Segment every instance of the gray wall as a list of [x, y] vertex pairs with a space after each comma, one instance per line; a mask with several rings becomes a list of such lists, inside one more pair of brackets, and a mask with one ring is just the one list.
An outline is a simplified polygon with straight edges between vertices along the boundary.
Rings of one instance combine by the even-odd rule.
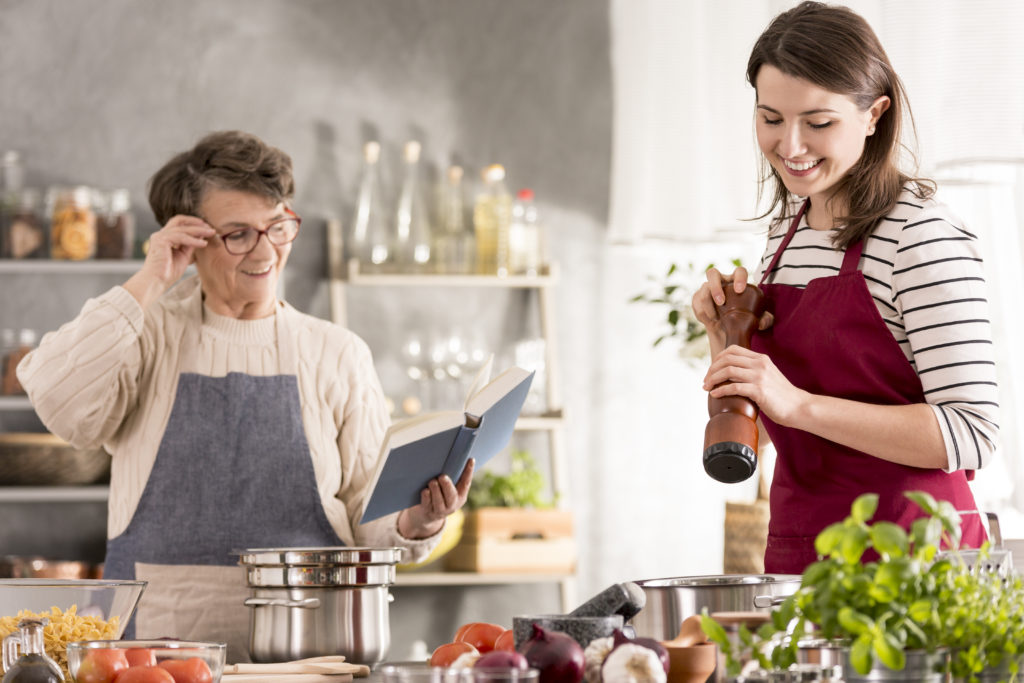
[[[130, 188], [141, 233], [157, 228], [144, 201], [146, 180], [165, 160], [210, 130], [240, 127], [290, 152], [296, 167], [298, 211], [308, 219], [290, 260], [286, 284], [287, 298], [299, 309], [327, 317], [323, 217], [350, 217], [362, 141], [373, 137], [383, 142], [387, 175], [394, 176], [401, 144], [413, 136], [424, 142], [424, 157], [433, 176], [454, 160], [473, 170], [493, 162], [505, 163], [512, 187], [532, 186], [551, 233], [553, 255], [565, 276], [557, 298], [565, 403], [571, 417], [568, 442], [574, 471], [583, 472], [593, 443], [586, 415], [593, 413], [596, 359], [602, 340], [595, 296], [608, 195], [612, 116], [608, 6], [603, 0], [216, 0], [91, 0], [1, 0], [0, 11], [0, 149], [17, 149], [26, 157], [29, 185], [76, 184]], [[383, 369], [404, 326], [437, 322], [452, 314], [482, 314], [480, 324], [494, 350], [524, 332], [522, 298], [403, 301], [404, 294], [383, 289], [352, 302], [353, 327], [368, 338]], [[527, 587], [509, 591], [400, 591], [393, 612], [397, 656], [403, 656], [414, 638], [425, 638], [431, 648], [446, 639], [445, 624], [483, 618], [510, 623], [512, 614], [556, 608], [555, 592]], [[68, 318], [89, 289], [109, 287], [109, 278], [69, 282], [51, 278], [30, 289], [5, 274], [0, 281], [0, 326], [51, 328]], [[590, 534], [583, 474], [577, 478], [574, 505], [582, 539]], [[581, 586], [587, 591], [587, 547], [582, 545]]]

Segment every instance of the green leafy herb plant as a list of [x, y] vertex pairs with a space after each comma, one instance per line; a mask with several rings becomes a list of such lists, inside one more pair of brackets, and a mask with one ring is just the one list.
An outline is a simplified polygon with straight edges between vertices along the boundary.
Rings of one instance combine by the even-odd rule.
[[[697, 270], [691, 262], [683, 269], [673, 262], [663, 277], [647, 276], [651, 284], [649, 291], [635, 295], [629, 301], [634, 303], [641, 302], [667, 307], [665, 318], [667, 329], [655, 339], [652, 345], [656, 347], [667, 339], [674, 338], [680, 342], [680, 355], [688, 360], [706, 357], [709, 351], [705, 338], [706, 330], [694, 315], [690, 303], [694, 293], [702, 281], [702, 274], [716, 265], [710, 262], [703, 270]], [[735, 267], [742, 266], [741, 259], [734, 259], [730, 263]]]
[[[722, 648], [730, 675], [738, 675], [742, 659], [755, 658], [763, 669], [785, 669], [796, 662], [800, 642], [806, 638], [828, 639], [849, 648], [849, 661], [858, 672], [865, 675], [877, 660], [892, 670], [903, 670], [907, 651], [950, 649], [953, 672], [970, 677], [1009, 658], [1008, 671], [1014, 674], [1024, 647], [1024, 596], [1018, 576], [1007, 581], [980, 566], [968, 567], [956, 551], [960, 541], [960, 516], [949, 501], [937, 501], [925, 492], [908, 492], [904, 494], [927, 514], [913, 523], [909, 533], [889, 521], [870, 522], [877, 509], [878, 495], [866, 494], [856, 499], [846, 520], [831, 525], [818, 534], [814, 545], [821, 559], [805, 569], [799, 589], [771, 613], [771, 620], [755, 632], [740, 628], [738, 645], [730, 642], [723, 628], [705, 613], [701, 619], [706, 634]], [[877, 553], [877, 560], [864, 558], [869, 549]], [[944, 544], [955, 551], [939, 553]]]
[[530, 453], [525, 450], [513, 450], [510, 455], [510, 468], [507, 474], [496, 474], [490, 471], [485, 471], [472, 483], [467, 500], [467, 508], [472, 510], [484, 507], [509, 507], [548, 508], [553, 507], [554, 501], [544, 498], [545, 480]]

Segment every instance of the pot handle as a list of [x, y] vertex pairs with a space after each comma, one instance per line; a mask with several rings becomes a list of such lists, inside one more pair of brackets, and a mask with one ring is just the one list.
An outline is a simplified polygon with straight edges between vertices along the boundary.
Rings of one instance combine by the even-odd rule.
[[244, 602], [245, 606], [251, 607], [270, 606], [294, 607], [296, 608], [315, 609], [320, 607], [320, 600], [317, 598], [310, 598], [298, 600], [262, 598], [247, 598]]
[[788, 596], [759, 595], [753, 597], [753, 603], [755, 608], [762, 608], [760, 609], [775, 607], [781, 605], [786, 600]]

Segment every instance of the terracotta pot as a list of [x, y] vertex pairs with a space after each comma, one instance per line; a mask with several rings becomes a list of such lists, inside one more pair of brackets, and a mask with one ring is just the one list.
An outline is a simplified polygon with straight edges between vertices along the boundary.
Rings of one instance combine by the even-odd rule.
[[705, 643], [697, 645], [680, 647], [665, 643], [666, 649], [668, 653], [670, 665], [667, 677], [668, 683], [705, 683], [714, 671], [717, 663], [717, 646], [713, 643]]

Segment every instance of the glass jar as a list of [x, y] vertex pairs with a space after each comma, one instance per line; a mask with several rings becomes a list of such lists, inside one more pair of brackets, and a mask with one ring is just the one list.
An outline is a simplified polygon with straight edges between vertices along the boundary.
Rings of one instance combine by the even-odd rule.
[[110, 195], [106, 210], [100, 211], [97, 218], [97, 235], [96, 258], [101, 259], [128, 259], [132, 257], [135, 237], [135, 225], [134, 216], [131, 212], [130, 193], [125, 189], [116, 189]]
[[11, 203], [4, 211], [4, 234], [3, 245], [0, 249], [0, 257], [18, 259], [45, 258], [47, 254], [46, 232], [41, 215], [40, 192], [33, 188], [25, 188], [13, 195]]
[[97, 217], [93, 207], [93, 200], [90, 188], [84, 187], [56, 189], [53, 194], [53, 205], [51, 221], [51, 258], [61, 260], [84, 260], [93, 258], [96, 252], [97, 236]]

